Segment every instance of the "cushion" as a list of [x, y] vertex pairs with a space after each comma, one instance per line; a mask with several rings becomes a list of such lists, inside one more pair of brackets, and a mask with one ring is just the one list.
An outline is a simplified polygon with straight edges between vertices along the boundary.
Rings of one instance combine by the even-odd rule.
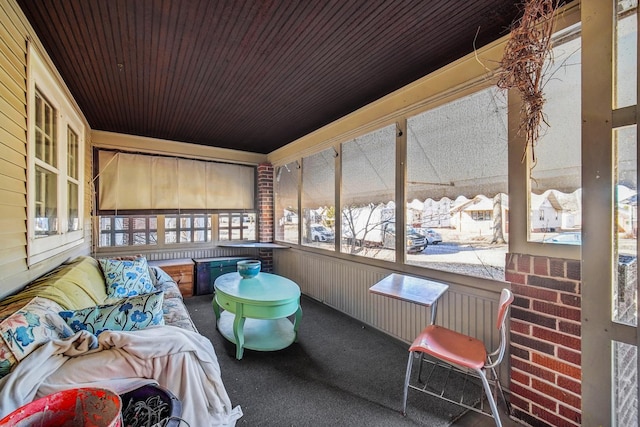
[[149, 272], [149, 268], [146, 258], [142, 257], [129, 260], [107, 259], [98, 259], [103, 272], [106, 285], [107, 294], [109, 298], [118, 298], [129, 297], [154, 292], [154, 287]]
[[18, 362], [22, 360], [41, 345], [53, 339], [65, 338], [74, 334], [61, 317], [57, 314], [62, 308], [56, 302], [40, 297], [35, 297], [26, 305], [0, 323], [0, 335]]
[[103, 303], [107, 297], [104, 276], [97, 260], [87, 256], [81, 256], [60, 266], [49, 273], [31, 283], [21, 292], [3, 299], [2, 305], [18, 302], [21, 307], [25, 305], [36, 296], [43, 297], [56, 302], [64, 309], [75, 309]]
[[152, 293], [139, 295], [121, 299], [114, 303], [95, 306], [77, 310], [62, 311], [58, 313], [75, 332], [86, 330], [97, 336], [102, 332], [106, 330], [129, 331], [140, 330], [152, 325], [164, 325], [162, 305], [163, 305], [163, 291]]

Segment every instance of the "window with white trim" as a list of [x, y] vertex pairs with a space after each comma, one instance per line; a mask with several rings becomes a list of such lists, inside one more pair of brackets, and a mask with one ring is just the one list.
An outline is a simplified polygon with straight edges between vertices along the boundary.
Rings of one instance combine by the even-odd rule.
[[30, 48], [29, 113], [29, 145], [28, 168], [29, 201], [28, 206], [29, 264], [33, 264], [63, 251], [84, 241], [82, 220], [83, 216], [81, 200], [84, 193], [84, 185], [80, 178], [83, 168], [84, 144], [84, 126], [65, 93], [49, 72], [43, 61], [34, 50]]

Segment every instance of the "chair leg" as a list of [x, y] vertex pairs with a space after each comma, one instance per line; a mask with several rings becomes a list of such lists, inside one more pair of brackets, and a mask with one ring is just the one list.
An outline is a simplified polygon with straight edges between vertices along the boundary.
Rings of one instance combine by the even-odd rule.
[[411, 373], [412, 368], [412, 364], [413, 352], [409, 352], [407, 367], [406, 372], [404, 385], [403, 398], [402, 415], [406, 417], [406, 407], [407, 403], [408, 391], [409, 384]]
[[486, 375], [483, 369], [479, 369], [475, 371], [479, 374], [479, 375], [483, 384], [483, 387], [488, 401], [492, 412], [495, 423], [497, 427], [502, 427], [501, 421], [496, 402], [496, 399], [494, 399], [491, 387], [486, 377]]
[[498, 392], [500, 395], [505, 405], [507, 415], [511, 415], [511, 405], [506, 399], [505, 395], [495, 368], [491, 368], [493, 376], [496, 386], [496, 399], [497, 401]]

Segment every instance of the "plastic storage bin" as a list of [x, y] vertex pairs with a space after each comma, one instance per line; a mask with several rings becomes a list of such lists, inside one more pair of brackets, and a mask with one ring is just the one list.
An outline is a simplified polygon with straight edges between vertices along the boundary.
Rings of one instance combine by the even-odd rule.
[[165, 388], [157, 385], [146, 385], [120, 396], [122, 401], [122, 427], [142, 427], [160, 425], [164, 427], [178, 427], [180, 423], [180, 417], [182, 413], [182, 406], [181, 402], [175, 395]]

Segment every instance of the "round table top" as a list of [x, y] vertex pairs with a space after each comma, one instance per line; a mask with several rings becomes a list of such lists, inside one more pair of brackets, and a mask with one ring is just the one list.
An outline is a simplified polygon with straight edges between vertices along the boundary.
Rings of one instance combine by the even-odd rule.
[[256, 277], [248, 279], [243, 279], [238, 272], [233, 272], [221, 275], [215, 280], [214, 285], [215, 290], [223, 293], [240, 301], [253, 302], [279, 302], [300, 298], [300, 290], [298, 285], [289, 279], [275, 274], [260, 272]]

